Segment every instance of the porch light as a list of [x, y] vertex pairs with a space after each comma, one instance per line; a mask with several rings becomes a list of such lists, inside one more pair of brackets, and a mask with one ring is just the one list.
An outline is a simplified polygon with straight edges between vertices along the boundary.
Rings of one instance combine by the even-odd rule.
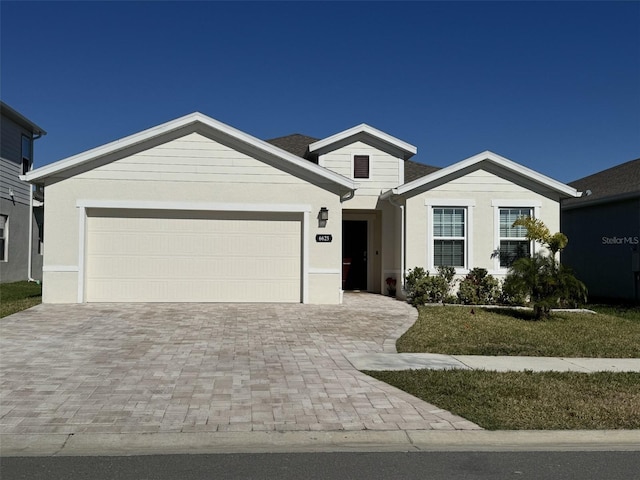
[[319, 214], [319, 219], [322, 221], [328, 221], [328, 209], [325, 207], [321, 207]]

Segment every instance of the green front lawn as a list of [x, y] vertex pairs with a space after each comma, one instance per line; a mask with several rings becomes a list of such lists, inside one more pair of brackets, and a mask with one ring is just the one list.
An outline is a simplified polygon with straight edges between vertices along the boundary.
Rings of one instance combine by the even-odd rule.
[[550, 319], [534, 321], [531, 312], [520, 310], [485, 309], [459, 306], [431, 307], [420, 307], [418, 320], [397, 342], [398, 352], [420, 352], [452, 354], [585, 357], [640, 358], [640, 308], [631, 308], [600, 307], [601, 313], [554, 313]]
[[32, 282], [22, 281], [20, 282], [0, 284], [0, 319], [12, 314], [26, 309], [41, 303], [42, 290], [41, 285]]
[[465, 418], [487, 429], [502, 430], [621, 429], [640, 429], [640, 373], [602, 373], [516, 372], [501, 373], [482, 371], [458, 370], [412, 370], [404, 371], [364, 372], [371, 376], [401, 389], [415, 396]]
[[[487, 429], [640, 429], [640, 373], [508, 372], [457, 370], [410, 370], [366, 373], [439, 407], [461, 416]], [[579, 313], [554, 313], [551, 319], [534, 321], [530, 312], [519, 310], [484, 309], [468, 307], [421, 307], [417, 321], [397, 342], [398, 352], [424, 352], [449, 354], [640, 358], [640, 307], [593, 305], [597, 314]]]

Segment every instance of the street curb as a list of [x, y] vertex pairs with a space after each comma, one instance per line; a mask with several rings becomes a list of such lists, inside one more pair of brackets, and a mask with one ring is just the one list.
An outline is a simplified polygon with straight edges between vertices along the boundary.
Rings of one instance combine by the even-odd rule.
[[640, 430], [564, 431], [453, 431], [409, 430], [405, 431], [350, 431], [292, 432], [231, 432], [185, 433], [117, 434], [0, 434], [0, 457], [31, 456], [118, 456], [184, 454], [338, 452], [433, 451], [640, 451]]

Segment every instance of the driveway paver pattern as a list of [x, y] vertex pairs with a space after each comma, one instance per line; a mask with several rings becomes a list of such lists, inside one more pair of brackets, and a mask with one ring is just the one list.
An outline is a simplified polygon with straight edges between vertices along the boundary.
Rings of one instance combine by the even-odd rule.
[[416, 311], [405, 303], [379, 295], [348, 293], [342, 306], [278, 304], [108, 304], [41, 305], [0, 320], [0, 432], [6, 434], [61, 433], [147, 433], [162, 432], [372, 430], [467, 430], [481, 427], [357, 371], [345, 356], [358, 353], [395, 352], [395, 339], [416, 320]]

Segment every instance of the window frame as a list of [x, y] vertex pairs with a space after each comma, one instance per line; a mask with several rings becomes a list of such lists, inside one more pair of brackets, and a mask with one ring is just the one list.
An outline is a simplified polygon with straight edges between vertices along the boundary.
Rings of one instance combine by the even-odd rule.
[[[434, 267], [445, 266], [452, 266], [455, 268], [464, 268], [466, 264], [466, 255], [467, 231], [468, 217], [466, 207], [443, 207], [432, 207], [433, 223], [432, 222], [433, 236], [433, 261]], [[441, 263], [436, 262], [436, 242], [440, 242], [444, 243], [449, 242], [452, 244], [462, 243], [462, 260], [461, 264], [446, 265]], [[453, 235], [437, 234], [435, 230], [439, 225], [442, 230], [448, 225], [443, 224], [439, 224], [436, 220], [439, 214], [447, 215], [447, 211], [451, 211], [452, 215], [456, 217], [461, 214], [462, 235]], [[456, 230], [460, 227], [460, 223], [456, 222], [451, 224], [452, 230]]]
[[464, 254], [464, 265], [454, 267], [457, 275], [466, 275], [474, 265], [473, 252], [473, 229], [475, 200], [469, 199], [425, 199], [425, 205], [427, 208], [427, 233], [426, 260], [427, 269], [433, 272], [438, 267], [435, 263], [435, 243], [436, 239], [448, 239], [448, 237], [436, 237], [434, 234], [435, 221], [434, 220], [434, 209], [446, 208], [464, 209], [465, 213], [463, 256]]
[[[372, 159], [370, 153], [354, 153], [351, 158], [351, 169], [352, 179], [360, 181], [367, 180], [371, 180], [372, 163]], [[356, 157], [367, 157], [367, 177], [362, 177], [356, 176]]]
[[[502, 237], [500, 231], [500, 214], [501, 210], [510, 209], [521, 209], [528, 208], [533, 218], [540, 218], [541, 204], [540, 200], [522, 199], [499, 199], [491, 201], [494, 209], [494, 243], [496, 252], [500, 252], [500, 246], [502, 241], [518, 241], [527, 240], [522, 237]], [[507, 274], [509, 267], [501, 265], [500, 254], [494, 255], [494, 273], [499, 274]], [[535, 254], [535, 242], [531, 241], [529, 249], [531, 255]]]
[[[21, 139], [21, 162], [22, 174], [24, 175], [30, 171], [32, 167], [33, 157], [33, 140], [29, 136], [22, 134]], [[24, 148], [26, 144], [27, 148]]]

